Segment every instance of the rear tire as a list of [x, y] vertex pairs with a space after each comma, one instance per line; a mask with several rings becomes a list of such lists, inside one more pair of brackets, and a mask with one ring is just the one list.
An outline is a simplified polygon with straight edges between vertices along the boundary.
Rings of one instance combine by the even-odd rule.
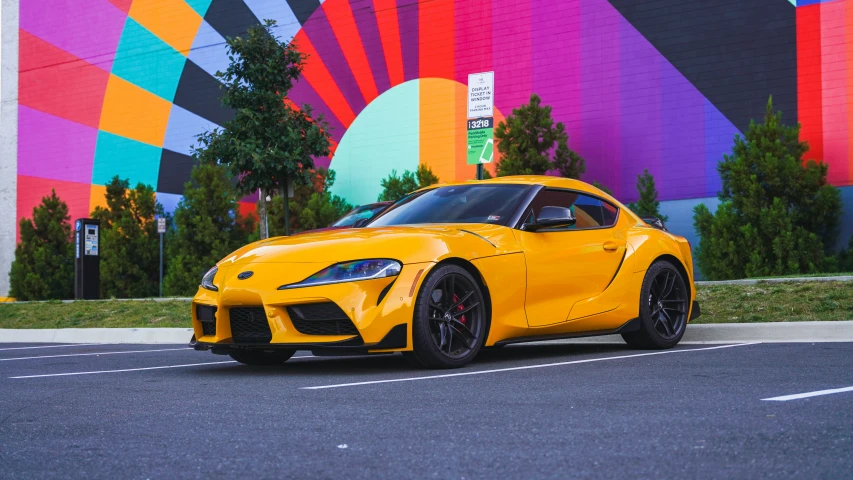
[[623, 338], [630, 347], [641, 349], [665, 349], [674, 347], [682, 338], [686, 329], [690, 292], [680, 271], [669, 261], [663, 260], [654, 263], [646, 272], [641, 290], [639, 312], [640, 326], [639, 330], [622, 334]]
[[432, 271], [425, 280], [417, 296], [412, 327], [413, 351], [405, 353], [410, 362], [429, 368], [457, 368], [468, 364], [477, 354], [485, 341], [488, 319], [487, 314], [488, 310], [483, 293], [478, 283], [468, 271], [456, 265], [442, 265]]
[[271, 352], [259, 350], [245, 350], [241, 351], [235, 351], [229, 352], [229, 356], [236, 361], [245, 365], [260, 366], [280, 365], [287, 361], [295, 352], [295, 350], [284, 350]]

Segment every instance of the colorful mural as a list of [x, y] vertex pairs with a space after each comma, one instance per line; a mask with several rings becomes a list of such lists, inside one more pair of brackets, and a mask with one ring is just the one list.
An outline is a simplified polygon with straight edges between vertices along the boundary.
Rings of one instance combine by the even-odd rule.
[[[337, 171], [335, 192], [358, 204], [376, 199], [380, 177], [427, 163], [442, 180], [473, 178], [475, 169], [465, 163], [465, 85], [469, 72], [495, 71], [496, 107], [499, 119], [537, 92], [569, 130], [571, 146], [587, 160], [586, 180], [599, 180], [626, 202], [635, 198], [635, 176], [646, 167], [654, 174], [663, 200], [713, 197], [719, 188], [716, 164], [772, 93], [786, 109], [788, 119], [801, 121], [814, 157], [826, 160], [835, 185], [853, 185], [849, 137], [853, 122], [853, 74], [853, 1], [756, 0], [745, 5], [716, 6], [673, 0], [655, 0], [659, 12], [622, 0], [549, 1], [545, 0], [160, 0], [28, 0], [20, 3], [17, 217], [29, 215], [39, 199], [53, 188], [69, 203], [72, 217], [82, 217], [103, 200], [104, 185], [114, 175], [154, 186], [166, 210], [174, 209], [193, 163], [189, 152], [196, 133], [227, 121], [232, 113], [219, 105], [219, 84], [213, 75], [226, 67], [225, 37], [238, 35], [264, 18], [276, 19], [278, 36], [294, 40], [310, 57], [304, 76], [290, 96], [298, 103], [309, 103], [326, 116], [338, 146], [333, 158], [317, 160]], [[699, 11], [695, 28], [681, 29], [671, 16], [685, 17]], [[768, 35], [758, 29], [770, 29], [772, 43], [761, 43]], [[749, 23], [771, 15], [774, 22]]]

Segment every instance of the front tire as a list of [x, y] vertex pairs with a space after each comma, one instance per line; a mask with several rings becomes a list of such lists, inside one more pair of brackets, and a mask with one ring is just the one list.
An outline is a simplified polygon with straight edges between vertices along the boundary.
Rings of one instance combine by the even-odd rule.
[[481, 289], [478, 283], [468, 271], [456, 265], [442, 265], [431, 272], [422, 285], [416, 300], [412, 334], [413, 340], [413, 351], [406, 355], [415, 363], [426, 368], [456, 368], [466, 365], [476, 356], [485, 341], [488, 309]]
[[295, 350], [278, 350], [273, 352], [258, 350], [229, 351], [229, 356], [236, 361], [245, 365], [258, 366], [263, 366], [280, 365], [287, 361], [295, 352]]
[[643, 349], [664, 349], [671, 348], [678, 344], [685, 332], [689, 307], [690, 291], [681, 272], [669, 261], [662, 260], [655, 263], [647, 270], [641, 290], [639, 314], [640, 328], [636, 331], [622, 334], [623, 338], [630, 347]]

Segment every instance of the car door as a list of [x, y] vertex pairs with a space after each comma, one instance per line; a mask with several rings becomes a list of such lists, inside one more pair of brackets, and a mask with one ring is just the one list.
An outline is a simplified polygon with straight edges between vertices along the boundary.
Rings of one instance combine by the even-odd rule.
[[[546, 326], [566, 321], [573, 305], [578, 302], [598, 295], [606, 289], [620, 265], [625, 253], [626, 244], [624, 232], [620, 234], [616, 230], [618, 209], [598, 198], [575, 191], [549, 188], [541, 191], [534, 199], [526, 215], [525, 223], [533, 222], [541, 209], [546, 206], [556, 206], [572, 209], [577, 222], [571, 227], [533, 231], [520, 230], [516, 232], [525, 257], [527, 269], [527, 285], [525, 299], [525, 309], [529, 326]], [[601, 312], [610, 309], [603, 305]]]

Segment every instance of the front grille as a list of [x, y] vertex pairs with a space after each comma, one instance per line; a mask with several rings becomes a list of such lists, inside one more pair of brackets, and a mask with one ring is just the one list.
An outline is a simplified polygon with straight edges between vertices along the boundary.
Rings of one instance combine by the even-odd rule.
[[272, 334], [263, 307], [236, 307], [229, 310], [232, 338], [235, 343], [269, 343], [272, 339]]
[[325, 302], [290, 306], [286, 308], [296, 330], [302, 334], [311, 335], [358, 335], [358, 331], [347, 315], [334, 302]]
[[216, 335], [216, 327], [215, 314], [217, 310], [217, 307], [204, 305], [196, 305], [196, 317], [201, 324], [204, 336], [211, 336]]

